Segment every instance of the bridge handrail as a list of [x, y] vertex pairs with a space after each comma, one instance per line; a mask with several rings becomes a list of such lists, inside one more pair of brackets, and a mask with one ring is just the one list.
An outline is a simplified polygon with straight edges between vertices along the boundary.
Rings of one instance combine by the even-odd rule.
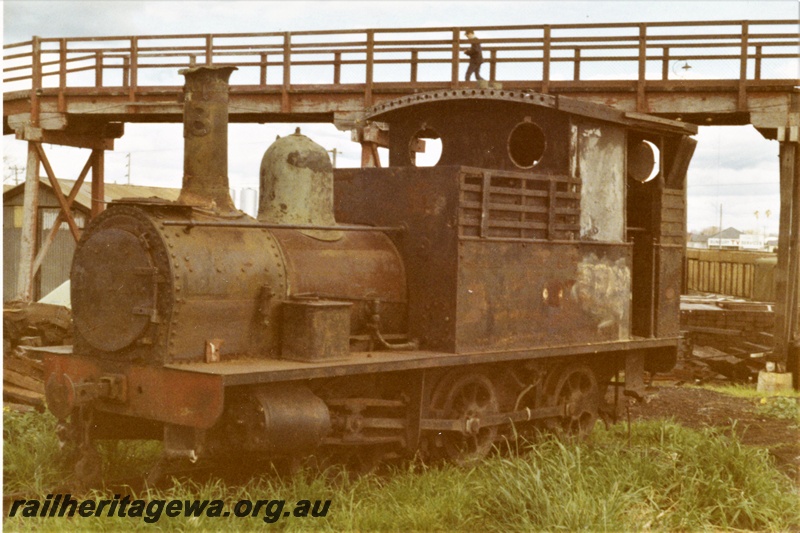
[[[204, 64], [235, 65], [250, 72], [251, 82], [234, 81], [234, 85], [276, 86], [287, 92], [295, 84], [309, 83], [310, 74], [298, 72], [301, 68], [318, 67], [313, 76], [319, 77], [323, 66], [327, 82], [314, 79], [313, 84], [341, 84], [344, 77], [364, 86], [367, 102], [374, 85], [383, 81], [420, 82], [420, 67], [449, 65], [451, 69], [425, 73], [434, 80], [459, 87], [459, 69], [468, 58], [462, 53], [467, 44], [462, 27], [438, 27], [282, 32], [41, 38], [4, 45], [4, 93], [13, 90], [30, 91], [34, 102], [40, 89], [56, 89], [60, 96], [77, 87], [126, 88], [134, 100], [136, 92], [144, 87], [179, 85], [183, 82], [172, 74], [167, 83], [158, 77], [158, 70], [181, 68]], [[800, 60], [799, 20], [715, 21], [530, 25], [469, 27], [481, 38], [490, 81], [499, 79], [498, 66], [533, 63], [541, 72], [528, 67], [514, 75], [540, 82], [545, 93], [551, 80], [613, 79], [635, 81], [640, 92], [648, 80], [681, 80], [690, 68], [689, 62], [710, 62], [703, 71], [716, 72], [727, 67], [734, 76], [691, 79], [738, 79], [742, 92], [749, 81], [764, 80], [763, 69], [767, 63], [774, 68], [768, 80], [800, 79], [797, 67], [787, 60]], [[586, 74], [580, 67], [605, 63], [602, 78]], [[408, 71], [377, 72], [375, 67], [408, 65]], [[76, 80], [76, 74], [94, 71], [94, 78]], [[572, 63], [572, 72], [556, 72], [556, 68]], [[144, 77], [155, 71], [156, 82], [146, 81]], [[353, 66], [362, 67], [355, 72], [343, 72]], [[625, 73], [628, 64], [636, 67], [635, 71]]]

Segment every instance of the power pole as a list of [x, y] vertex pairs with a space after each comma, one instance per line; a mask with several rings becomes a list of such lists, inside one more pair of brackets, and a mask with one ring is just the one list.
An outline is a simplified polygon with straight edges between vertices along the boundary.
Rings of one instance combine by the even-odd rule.
[[14, 165], [9, 168], [14, 172], [14, 184], [17, 185], [19, 184], [18, 173], [26, 169], [23, 167], [18, 165]]
[[127, 152], [126, 158], [127, 156], [127, 184], [130, 185], [131, 165], [131, 154]]

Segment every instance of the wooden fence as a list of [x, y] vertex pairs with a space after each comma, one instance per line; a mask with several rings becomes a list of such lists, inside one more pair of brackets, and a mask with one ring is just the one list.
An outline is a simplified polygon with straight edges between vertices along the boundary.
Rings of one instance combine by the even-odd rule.
[[773, 272], [777, 259], [775, 253], [726, 250], [714, 250], [686, 249], [684, 280], [685, 292], [692, 291], [720, 294], [762, 301], [775, 301]]

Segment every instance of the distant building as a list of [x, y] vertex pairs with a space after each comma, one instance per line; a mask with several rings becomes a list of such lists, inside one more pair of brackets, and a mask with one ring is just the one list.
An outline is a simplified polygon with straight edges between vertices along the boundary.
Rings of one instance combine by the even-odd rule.
[[709, 249], [721, 249], [736, 250], [740, 249], [741, 239], [743, 234], [740, 230], [730, 227], [709, 237], [707, 242]]
[[707, 249], [709, 236], [705, 235], [692, 233], [689, 236], [687, 240], [687, 248], [698, 249]]
[[765, 243], [765, 249], [770, 252], [776, 252], [778, 247], [778, 238], [776, 237], [771, 236], [769, 237], [768, 237]]
[[[12, 301], [17, 296], [17, 280], [20, 255], [21, 230], [23, 217], [23, 204], [24, 184], [4, 188], [3, 225], [3, 302]], [[75, 249], [75, 242], [66, 223], [63, 223], [56, 235], [40, 268], [34, 284], [34, 298], [37, 299], [47, 294], [69, 278], [72, 257]], [[128, 197], [133, 198], [143, 198], [156, 197], [168, 200], [177, 200], [180, 190], [176, 189], [104, 183], [105, 202]], [[53, 226], [60, 211], [60, 207], [50, 182], [43, 179], [40, 183], [39, 199], [38, 234], [39, 243], [45, 239]], [[91, 199], [91, 183], [87, 182], [82, 185], [72, 205], [73, 214], [78, 228], [83, 228], [90, 217]], [[66, 196], [72, 188], [74, 181], [58, 180], [63, 192]]]
[[744, 233], [734, 227], [730, 227], [720, 232], [710, 236], [695, 234], [690, 234], [687, 239], [687, 248], [692, 249], [714, 249], [748, 251], [773, 251], [777, 244], [777, 240], [773, 238], [764, 235]]
[[749, 234], [741, 234], [739, 238], [739, 249], [742, 250], [763, 251], [765, 248], [765, 238], [763, 235]]

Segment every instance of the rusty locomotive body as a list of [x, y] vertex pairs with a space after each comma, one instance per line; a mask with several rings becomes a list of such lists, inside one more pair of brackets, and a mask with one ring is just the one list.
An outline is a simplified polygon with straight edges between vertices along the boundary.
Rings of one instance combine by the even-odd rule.
[[[692, 126], [559, 97], [490, 89], [471, 89], [420, 94], [379, 105], [360, 121], [389, 148], [389, 167], [333, 170], [326, 151], [299, 133], [277, 140], [265, 154], [261, 170], [261, 202], [256, 220], [234, 209], [227, 187], [227, 81], [231, 68], [200, 67], [185, 73], [185, 182], [178, 202], [116, 201], [89, 226], [77, 248], [72, 271], [74, 346], [46, 355], [47, 401], [87, 455], [95, 438], [163, 438], [166, 457], [301, 456], [336, 450], [362, 458], [416, 451], [462, 461], [484, 455], [505, 431], [543, 425], [580, 433], [590, 430], [602, 410], [602, 392], [615, 375], [615, 385], [634, 394], [642, 387], [644, 372], [670, 368], [679, 344], [678, 311], [685, 222], [685, 175], [694, 147]], [[429, 139], [441, 139], [442, 155], [435, 167], [416, 167], [415, 159]]]

